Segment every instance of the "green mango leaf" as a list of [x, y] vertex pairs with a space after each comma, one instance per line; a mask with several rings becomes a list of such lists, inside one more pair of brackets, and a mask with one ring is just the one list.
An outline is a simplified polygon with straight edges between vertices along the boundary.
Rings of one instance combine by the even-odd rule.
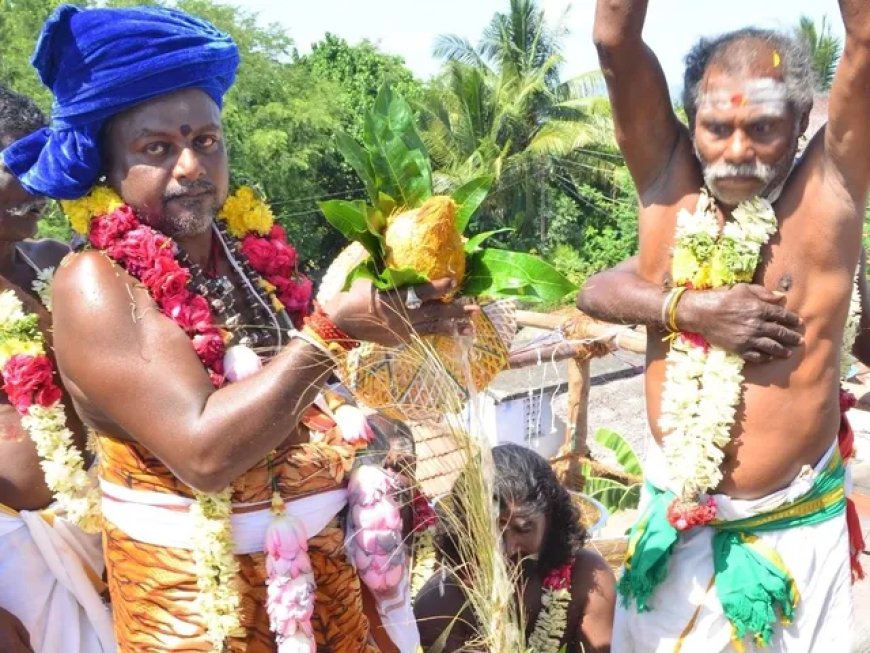
[[[379, 211], [383, 216], [389, 216], [396, 210], [396, 202], [393, 197], [383, 192], [379, 192], [376, 204]], [[386, 224], [386, 220], [384, 217], [383, 224], [380, 231], [382, 231]]]
[[389, 289], [402, 287], [410, 285], [418, 285], [429, 281], [426, 277], [415, 270], [408, 268], [399, 269], [387, 268], [381, 275], [381, 279], [387, 283]]
[[427, 149], [416, 127], [413, 111], [407, 101], [400, 95], [394, 93], [386, 80], [380, 89], [373, 108], [374, 113], [384, 116], [389, 129], [392, 133], [399, 134], [409, 149], [418, 150], [428, 159]]
[[488, 194], [493, 182], [493, 177], [489, 176], [482, 176], [471, 180], [454, 191], [452, 197], [457, 205], [457, 209], [455, 217], [455, 222], [458, 232], [463, 233], [474, 214], [483, 202]]
[[329, 200], [319, 203], [320, 208], [329, 223], [339, 231], [347, 240], [360, 242], [372, 256], [378, 258], [382, 256], [382, 247], [381, 240], [369, 231], [369, 208], [363, 200], [350, 201], [344, 200]]
[[375, 287], [381, 290], [389, 290], [410, 285], [418, 285], [429, 281], [413, 269], [398, 269], [388, 268], [379, 272], [376, 264], [371, 258], [357, 265], [349, 274], [342, 289], [347, 290], [357, 279], [362, 278], [370, 280]]
[[490, 248], [481, 250], [468, 257], [466, 278], [461, 294], [472, 296], [501, 297], [519, 297], [532, 302], [556, 302], [578, 288], [550, 264], [538, 257], [528, 254]]
[[464, 248], [466, 255], [474, 254], [481, 249], [480, 245], [490, 237], [499, 233], [515, 231], [511, 228], [502, 228], [500, 229], [483, 232], [472, 237], [465, 243]]
[[393, 94], [386, 83], [380, 91], [373, 108], [365, 117], [363, 133], [363, 146], [371, 166], [374, 183], [374, 193], [370, 192], [373, 203], [377, 203], [379, 194], [384, 193], [395, 199], [397, 205], [414, 208], [432, 195], [432, 174], [428, 153], [414, 124], [413, 114], [407, 102], [400, 96]]
[[618, 463], [627, 474], [638, 476], [642, 476], [643, 472], [639, 457], [631, 446], [621, 435], [616, 432], [606, 428], [599, 428], [594, 435], [595, 440], [614, 453]]
[[373, 167], [366, 150], [357, 143], [354, 139], [344, 132], [337, 132], [336, 139], [337, 148], [348, 163], [354, 170], [364, 184], [369, 197], [374, 201], [378, 196], [377, 183]]

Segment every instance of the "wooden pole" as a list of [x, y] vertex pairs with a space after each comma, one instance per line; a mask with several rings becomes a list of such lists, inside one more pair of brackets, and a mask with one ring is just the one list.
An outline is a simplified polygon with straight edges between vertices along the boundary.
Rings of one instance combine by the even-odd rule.
[[559, 460], [552, 465], [561, 483], [570, 489], [582, 492], [585, 480], [582, 473], [582, 459], [588, 459], [589, 450], [586, 441], [588, 426], [587, 420], [589, 391], [591, 382], [590, 365], [591, 357], [574, 357], [569, 363], [569, 380], [568, 397], [569, 401], [565, 439], [556, 457]]
[[[614, 328], [619, 329], [616, 325], [595, 321], [587, 317], [578, 311], [571, 316], [537, 313], [531, 311], [517, 310], [515, 314], [518, 325], [551, 330], [567, 328], [567, 337], [577, 339], [602, 338], [615, 332]], [[609, 343], [612, 349], [618, 349], [643, 354], [646, 349], [646, 337], [644, 332], [640, 331], [622, 330]]]
[[589, 452], [587, 443], [588, 427], [588, 404], [591, 379], [591, 359], [587, 357], [582, 360], [575, 358], [569, 362], [569, 404], [565, 443], [578, 458], [588, 456]]

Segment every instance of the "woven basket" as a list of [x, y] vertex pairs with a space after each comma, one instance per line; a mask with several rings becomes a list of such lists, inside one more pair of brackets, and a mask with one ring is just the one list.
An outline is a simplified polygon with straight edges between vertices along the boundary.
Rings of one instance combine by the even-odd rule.
[[509, 347], [516, 330], [513, 302], [500, 300], [485, 305], [472, 319], [474, 334], [472, 339], [452, 336], [427, 336], [407, 345], [391, 348], [365, 343], [350, 353], [345, 367], [338, 372], [341, 380], [356, 397], [370, 407], [389, 417], [416, 422], [436, 421], [445, 412], [458, 413], [469, 396], [469, 386], [478, 391], [486, 387], [507, 364]]

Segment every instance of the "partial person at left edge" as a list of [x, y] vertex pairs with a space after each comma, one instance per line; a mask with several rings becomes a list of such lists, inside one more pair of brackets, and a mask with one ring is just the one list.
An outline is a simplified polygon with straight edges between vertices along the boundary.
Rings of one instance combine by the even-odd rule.
[[[0, 160], [0, 369], [4, 378], [0, 400], [0, 649], [3, 653], [76, 651], [82, 653], [107, 653], [115, 650], [110, 613], [101, 597], [103, 564], [99, 535], [84, 532], [67, 511], [71, 488], [58, 485], [44, 470], [34, 440], [48, 436], [47, 424], [58, 423], [51, 418], [61, 416], [67, 430], [52, 431], [53, 442], [64, 441], [84, 461], [86, 430], [72, 409], [62, 412], [70, 404], [53, 369], [51, 348], [50, 275], [68, 251], [67, 245], [51, 239], [33, 240], [46, 201], [26, 192]], [[45, 125], [46, 118], [32, 100], [0, 85], [0, 149]], [[51, 444], [43, 439], [42, 452]]]

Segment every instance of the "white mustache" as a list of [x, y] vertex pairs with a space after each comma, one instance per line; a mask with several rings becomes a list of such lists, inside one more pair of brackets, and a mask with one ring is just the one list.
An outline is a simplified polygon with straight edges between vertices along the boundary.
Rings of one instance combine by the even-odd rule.
[[706, 166], [704, 170], [704, 175], [708, 182], [730, 177], [750, 177], [755, 178], [765, 183], [769, 183], [775, 175], [775, 169], [771, 166], [760, 162], [740, 164], [733, 164], [725, 162], [719, 162]]

